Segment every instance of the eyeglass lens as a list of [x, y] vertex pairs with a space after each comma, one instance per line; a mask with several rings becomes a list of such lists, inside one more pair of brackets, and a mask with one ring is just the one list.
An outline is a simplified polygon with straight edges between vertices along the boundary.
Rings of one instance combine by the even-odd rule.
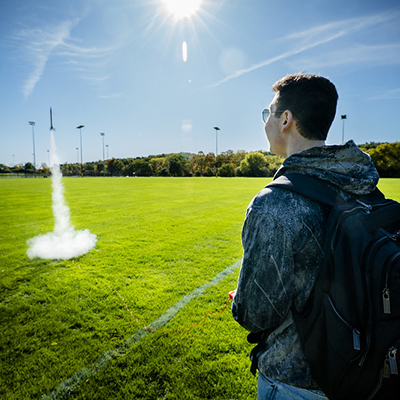
[[270, 110], [268, 109], [264, 109], [262, 112], [262, 118], [264, 122], [264, 124], [267, 120], [270, 114]]

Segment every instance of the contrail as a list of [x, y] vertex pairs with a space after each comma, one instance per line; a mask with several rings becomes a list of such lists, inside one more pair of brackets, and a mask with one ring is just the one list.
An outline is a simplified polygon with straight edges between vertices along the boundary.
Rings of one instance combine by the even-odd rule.
[[[312, 40], [316, 37], [319, 37], [320, 39], [273, 57], [249, 67], [239, 70], [219, 81], [209, 86], [209, 88], [213, 88], [234, 79], [263, 67], [267, 66], [279, 61], [301, 53], [355, 32], [385, 22], [390, 19], [397, 17], [400, 13], [390, 13], [389, 12], [367, 17], [354, 18], [348, 20], [335, 22], [292, 34], [283, 38], [293, 40], [297, 39], [308, 40]], [[330, 31], [334, 32], [325, 37], [320, 37]]]

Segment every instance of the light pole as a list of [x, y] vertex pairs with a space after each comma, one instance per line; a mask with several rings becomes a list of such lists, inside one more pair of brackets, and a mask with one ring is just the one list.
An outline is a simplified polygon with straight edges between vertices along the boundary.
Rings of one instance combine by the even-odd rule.
[[79, 163], [79, 147], [76, 147], [77, 155], [77, 163]]
[[80, 125], [76, 128], [80, 130], [80, 142], [81, 158], [81, 177], [83, 177], [83, 158], [82, 141], [82, 135], [81, 130], [84, 126], [85, 125]]
[[342, 129], [342, 143], [344, 143], [344, 134], [345, 120], [347, 119], [347, 115], [341, 115], [341, 119], [343, 120]]
[[33, 146], [33, 157], [34, 161], [33, 165], [34, 169], [34, 175], [36, 179], [36, 162], [35, 149], [35, 145], [34, 130], [35, 122], [31, 121], [29, 121], [29, 123], [32, 127]]
[[103, 148], [103, 175], [105, 178], [105, 150], [104, 141], [105, 133], [101, 132], [100, 135], [102, 136]]
[[218, 154], [218, 131], [221, 129], [218, 127], [214, 127], [214, 128], [216, 132], [216, 158]]
[[108, 144], [104, 145], [106, 146], [106, 151], [107, 159], [109, 159], [109, 155], [108, 150], [109, 145]]

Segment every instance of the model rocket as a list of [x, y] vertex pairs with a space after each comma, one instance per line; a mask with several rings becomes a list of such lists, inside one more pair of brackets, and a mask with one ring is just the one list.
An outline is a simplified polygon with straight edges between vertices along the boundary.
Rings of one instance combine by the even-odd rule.
[[53, 127], [52, 114], [52, 109], [50, 106], [50, 130], [54, 130], [55, 132], [55, 128]]

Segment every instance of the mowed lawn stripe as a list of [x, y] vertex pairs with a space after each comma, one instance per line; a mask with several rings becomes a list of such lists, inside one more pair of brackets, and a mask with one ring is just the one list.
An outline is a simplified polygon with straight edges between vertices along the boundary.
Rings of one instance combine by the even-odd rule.
[[72, 393], [81, 383], [100, 372], [110, 360], [117, 357], [126, 355], [141, 339], [153, 331], [158, 329], [167, 323], [185, 306], [194, 298], [203, 294], [206, 289], [217, 284], [229, 274], [235, 271], [241, 265], [239, 260], [218, 274], [210, 281], [202, 285], [183, 297], [183, 298], [170, 308], [162, 315], [154, 321], [149, 324], [146, 329], [141, 329], [125, 341], [121, 347], [104, 352], [94, 364], [77, 372], [70, 378], [61, 383], [56, 390], [47, 395], [42, 396], [42, 400], [51, 399], [60, 399]]

